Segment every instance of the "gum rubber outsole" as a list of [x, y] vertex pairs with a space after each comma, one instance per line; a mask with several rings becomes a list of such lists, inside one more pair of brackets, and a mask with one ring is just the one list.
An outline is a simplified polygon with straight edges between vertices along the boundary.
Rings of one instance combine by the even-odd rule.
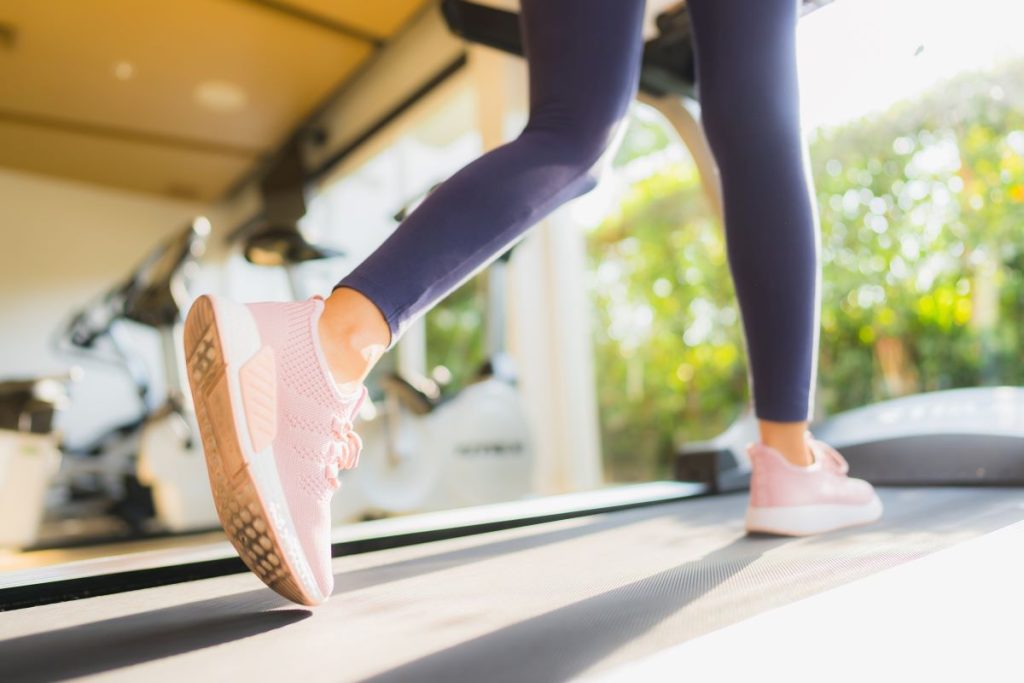
[[218, 515], [227, 536], [246, 566], [274, 591], [294, 602], [306, 605], [319, 604], [303, 588], [288, 560], [283, 545], [269, 521], [270, 516], [250, 472], [237, 433], [229, 388], [228, 369], [217, 324], [214, 303], [204, 295], [195, 301], [186, 321], [184, 339], [188, 373], [211, 486]]

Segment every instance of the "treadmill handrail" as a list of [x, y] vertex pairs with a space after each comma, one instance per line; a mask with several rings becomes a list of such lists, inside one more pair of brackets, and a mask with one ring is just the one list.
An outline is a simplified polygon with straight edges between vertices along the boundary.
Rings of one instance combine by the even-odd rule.
[[[685, 2], [677, 2], [658, 14], [655, 21], [659, 34], [645, 43], [639, 83], [640, 90], [650, 95], [661, 96], [671, 94], [695, 98], [695, 62], [689, 13]], [[443, 16], [451, 32], [467, 41], [496, 49], [517, 56], [523, 56], [524, 52], [519, 15], [514, 12], [494, 8], [466, 0], [442, 0], [441, 7]], [[803, 0], [803, 15], [828, 4], [833, 0]]]

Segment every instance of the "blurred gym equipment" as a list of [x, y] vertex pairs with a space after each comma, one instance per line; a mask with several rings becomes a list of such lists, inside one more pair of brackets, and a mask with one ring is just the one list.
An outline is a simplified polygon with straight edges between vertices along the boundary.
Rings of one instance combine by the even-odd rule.
[[[209, 222], [202, 216], [150, 253], [130, 275], [71, 317], [70, 322], [58, 337], [58, 348], [119, 367], [131, 378], [139, 401], [138, 417], [99, 436], [93, 443], [66, 452], [65, 462], [54, 484], [65, 494], [52, 511], [52, 516], [81, 522], [83, 518], [108, 515], [120, 520], [127, 528], [111, 527], [108, 536], [128, 535], [136, 537], [152, 533], [216, 528], [217, 520], [205, 473], [205, 466], [195, 438], [194, 417], [183, 390], [179, 337], [183, 309], [189, 305], [188, 283], [210, 232]], [[161, 352], [159, 368], [148, 368], [143, 354], [131, 346], [138, 338], [125, 334], [125, 325], [138, 325], [156, 332]]]

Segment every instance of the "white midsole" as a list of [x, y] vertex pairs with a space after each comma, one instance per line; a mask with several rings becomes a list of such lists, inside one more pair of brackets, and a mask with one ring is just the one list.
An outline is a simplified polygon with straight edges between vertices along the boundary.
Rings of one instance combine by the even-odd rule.
[[859, 505], [845, 504], [824, 504], [782, 507], [748, 507], [746, 517], [746, 528], [751, 531], [791, 535], [808, 535], [873, 522], [881, 517], [884, 507], [877, 495], [867, 503]]
[[246, 307], [210, 296], [213, 303], [225, 362], [232, 408], [239, 442], [251, 476], [267, 509], [267, 514], [290, 565], [305, 589], [314, 600], [322, 601], [325, 597], [321, 592], [302, 549], [279, 477], [272, 445], [268, 445], [263, 451], [256, 453], [253, 448], [243, 406], [239, 374], [241, 367], [261, 349], [262, 344], [257, 325]]

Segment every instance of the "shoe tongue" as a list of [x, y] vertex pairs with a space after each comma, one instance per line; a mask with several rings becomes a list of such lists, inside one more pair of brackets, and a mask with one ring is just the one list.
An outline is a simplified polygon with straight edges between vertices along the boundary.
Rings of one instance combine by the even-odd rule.
[[355, 383], [346, 384], [345, 389], [339, 386], [330, 370], [322, 347], [318, 329], [319, 321], [324, 309], [324, 299], [318, 295], [306, 300], [305, 304], [312, 304], [313, 308], [310, 319], [310, 327], [309, 332], [315, 358], [319, 371], [329, 387], [339, 413], [343, 414], [349, 419], [353, 419], [361, 407], [366, 397], [367, 390], [364, 384], [358, 384], [355, 389], [349, 389], [350, 385]]
[[836, 451], [825, 443], [811, 439], [808, 439], [808, 445], [815, 458], [815, 463], [819, 463], [825, 468], [844, 475], [848, 471], [849, 467], [844, 458]]
[[339, 387], [336, 397], [337, 399], [339, 412], [348, 419], [353, 421], [358, 414], [368, 395], [368, 391], [365, 385], [359, 385], [357, 389], [343, 392]]

